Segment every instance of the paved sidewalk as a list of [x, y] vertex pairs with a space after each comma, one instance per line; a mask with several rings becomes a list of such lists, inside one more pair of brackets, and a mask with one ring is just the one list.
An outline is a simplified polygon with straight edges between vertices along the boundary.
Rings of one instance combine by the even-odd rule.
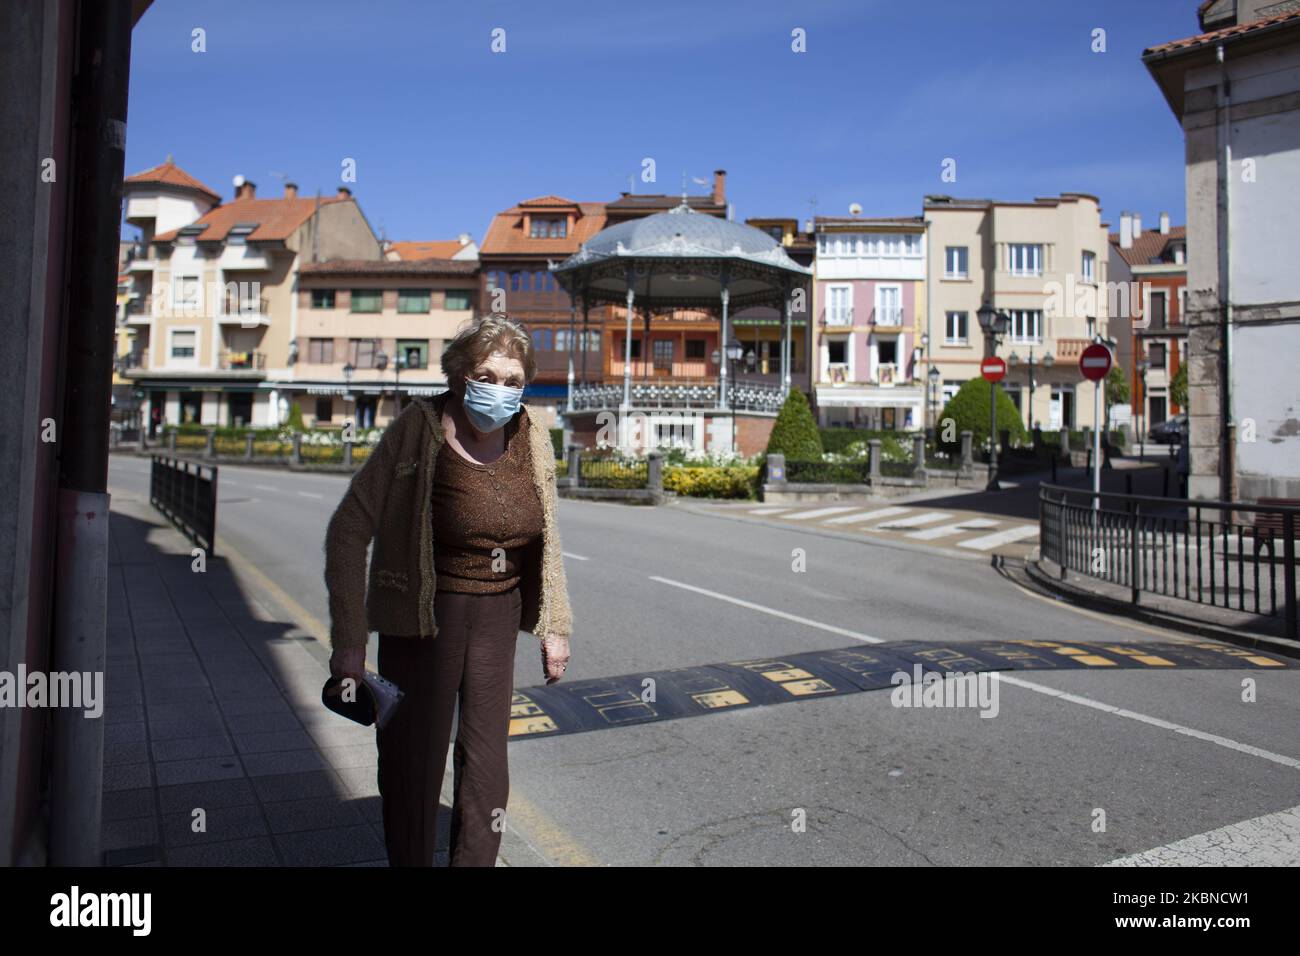
[[[284, 866], [387, 865], [376, 776], [375, 732], [330, 713], [320, 703], [320, 689], [327, 675], [327, 654], [315, 638], [268, 612], [264, 599], [251, 592], [217, 550], [202, 573], [192, 570], [191, 544], [138, 496], [115, 492], [112, 504], [109, 569], [103, 839], [105, 865], [226, 866]], [[444, 812], [439, 843], [446, 847], [448, 820]]]

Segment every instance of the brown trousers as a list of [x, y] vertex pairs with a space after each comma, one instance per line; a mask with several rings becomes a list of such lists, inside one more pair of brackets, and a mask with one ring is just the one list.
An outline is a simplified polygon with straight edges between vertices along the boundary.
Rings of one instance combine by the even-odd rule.
[[403, 700], [385, 729], [377, 731], [378, 775], [389, 866], [434, 866], [437, 832], [437, 818], [447, 750], [457, 695], [460, 709], [453, 758], [453, 802], [449, 845], [451, 866], [495, 866], [509, 791], [507, 750], [515, 652], [522, 607], [520, 589], [494, 594], [472, 594], [437, 591], [435, 599], [436, 639], [380, 634], [378, 649], [379, 673], [406, 692]]

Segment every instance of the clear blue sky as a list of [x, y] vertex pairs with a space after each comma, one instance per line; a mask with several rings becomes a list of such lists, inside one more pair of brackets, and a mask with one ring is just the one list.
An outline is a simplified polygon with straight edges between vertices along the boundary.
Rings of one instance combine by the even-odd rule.
[[[282, 172], [306, 194], [336, 190], [344, 157], [356, 159], [358, 180], [350, 185], [372, 225], [392, 239], [441, 239], [467, 231], [480, 241], [493, 214], [524, 198], [553, 192], [579, 201], [614, 199], [648, 156], [656, 160], [658, 184], [637, 184], [637, 192], [679, 192], [682, 172], [703, 179], [724, 167], [737, 217], [810, 214], [843, 215], [857, 201], [868, 215], [916, 215], [925, 193], [1017, 199], [1075, 190], [1097, 194], [1114, 229], [1121, 209], [1136, 209], [1149, 224], [1161, 209], [1184, 222], [1183, 140], [1180, 128], [1138, 57], [1144, 47], [1198, 32], [1194, 0], [885, 0], [770, 2], [442, 2], [427, 0], [156, 0], [134, 31], [126, 172], [139, 172], [173, 154], [178, 164], [228, 198], [237, 172], [257, 183], [259, 195], [279, 195]], [[807, 31], [807, 53], [791, 52], [791, 29]], [[207, 53], [191, 52], [191, 30], [205, 29]], [[941, 162], [957, 160], [957, 182], [940, 181]], [[1106, 29], [1106, 53], [1091, 52], [1093, 29]], [[506, 30], [506, 52], [491, 53], [491, 32]]]

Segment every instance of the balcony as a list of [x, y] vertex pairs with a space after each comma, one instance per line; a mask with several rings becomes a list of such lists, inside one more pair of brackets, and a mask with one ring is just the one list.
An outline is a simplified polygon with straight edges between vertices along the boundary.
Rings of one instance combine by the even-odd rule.
[[265, 377], [265, 356], [263, 352], [249, 351], [231, 351], [227, 350], [220, 353], [218, 368], [223, 371], [232, 373], [237, 377], [260, 378]]
[[852, 307], [840, 307], [838, 308], [827, 308], [822, 310], [821, 317], [822, 324], [826, 326], [851, 326], [853, 323], [853, 317], [854, 311]]
[[901, 328], [903, 323], [903, 316], [904, 310], [900, 308], [878, 308], [873, 310], [872, 319], [874, 325], [881, 328]]
[[223, 302], [223, 312], [216, 317], [220, 325], [237, 325], [242, 328], [251, 328], [269, 325], [270, 319], [268, 298], [264, 296], [256, 299], [238, 299], [228, 295]]
[[129, 299], [126, 304], [126, 325], [148, 325], [151, 319], [153, 304], [153, 299], [151, 295], [147, 295]]
[[895, 363], [879, 363], [876, 368], [876, 373], [872, 383], [882, 387], [893, 387], [900, 379], [900, 371], [899, 366]]
[[147, 370], [149, 366], [149, 350], [145, 348], [132, 350], [124, 356], [120, 356], [117, 360], [118, 373], [130, 376], [137, 375]]
[[1055, 362], [1078, 362], [1083, 351], [1092, 343], [1090, 339], [1084, 338], [1061, 338], [1056, 340], [1056, 349]]
[[850, 373], [848, 363], [828, 363], [826, 371], [826, 380], [832, 385], [847, 385], [850, 381]]

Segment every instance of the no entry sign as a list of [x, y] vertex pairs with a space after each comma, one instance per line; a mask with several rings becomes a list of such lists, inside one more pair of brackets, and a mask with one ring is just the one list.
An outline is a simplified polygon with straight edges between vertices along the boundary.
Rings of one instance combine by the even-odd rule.
[[1105, 378], [1111, 368], [1112, 362], [1111, 354], [1108, 348], [1100, 344], [1092, 344], [1082, 352], [1079, 363], [1081, 372], [1085, 378], [1094, 381], [1099, 381]]
[[983, 378], [990, 382], [995, 382], [1000, 381], [1005, 377], [1006, 371], [1006, 363], [999, 357], [993, 356], [984, 359], [981, 364], [981, 373]]

